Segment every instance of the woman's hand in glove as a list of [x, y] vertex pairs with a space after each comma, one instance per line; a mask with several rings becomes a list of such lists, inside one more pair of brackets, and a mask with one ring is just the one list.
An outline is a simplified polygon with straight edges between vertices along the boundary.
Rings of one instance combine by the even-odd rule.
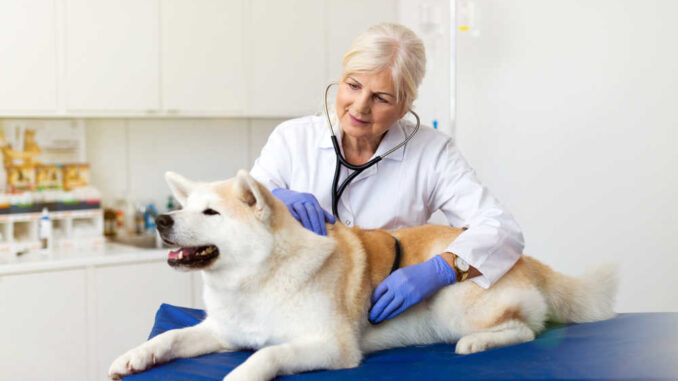
[[372, 306], [369, 316], [370, 323], [378, 323], [386, 319], [391, 319], [412, 306], [429, 297], [442, 287], [452, 284], [456, 281], [456, 276], [454, 271], [439, 254], [428, 261], [396, 270], [377, 286], [372, 296]]
[[303, 193], [281, 188], [277, 188], [272, 191], [273, 195], [284, 203], [294, 218], [301, 222], [304, 227], [320, 235], [326, 236], [326, 232], [325, 221], [334, 224], [336, 220], [334, 216], [323, 209], [320, 205], [315, 196], [309, 193]]

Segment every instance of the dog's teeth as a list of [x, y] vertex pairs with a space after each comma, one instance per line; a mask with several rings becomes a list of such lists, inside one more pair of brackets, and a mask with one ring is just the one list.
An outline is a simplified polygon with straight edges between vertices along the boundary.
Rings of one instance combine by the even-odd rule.
[[179, 252], [178, 258], [179, 260], [183, 259], [183, 253], [181, 252]]
[[214, 248], [212, 247], [208, 247], [205, 251], [206, 254], [212, 253], [214, 250]]

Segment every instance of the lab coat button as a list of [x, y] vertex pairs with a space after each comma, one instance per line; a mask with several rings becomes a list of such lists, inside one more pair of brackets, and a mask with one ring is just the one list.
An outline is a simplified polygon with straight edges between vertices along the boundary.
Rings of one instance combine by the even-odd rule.
[[351, 221], [349, 220], [345, 220], [345, 225], [350, 226], [351, 225]]

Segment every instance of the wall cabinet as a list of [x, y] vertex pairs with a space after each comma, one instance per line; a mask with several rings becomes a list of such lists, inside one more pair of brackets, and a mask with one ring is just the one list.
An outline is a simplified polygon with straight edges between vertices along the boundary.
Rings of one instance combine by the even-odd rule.
[[159, 0], [136, 1], [132, 0], [109, 1], [105, 0], [69, 0], [62, 2], [65, 9], [65, 74], [66, 112], [91, 111], [105, 111], [141, 112], [159, 109], [158, 78], [158, 49], [159, 29], [158, 24]]
[[291, 117], [319, 111], [325, 84], [338, 77], [341, 57], [352, 39], [369, 25], [382, 21], [396, 21], [398, 0], [347, 1], [331, 0], [251, 0], [150, 0], [146, 1], [74, 0], [4, 0], [0, 5], [0, 58], [4, 68], [0, 73], [0, 85], [4, 90], [0, 96], [0, 116], [179, 116], [262, 117]]
[[168, 114], [186, 114], [221, 113], [239, 115], [244, 115], [246, 98], [245, 56], [243, 48], [243, 21], [244, 15], [243, 0], [218, 1], [210, 0], [173, 0], [162, 2], [160, 15], [161, 25], [160, 57], [162, 100], [162, 111]]
[[249, 2], [248, 31], [250, 91], [247, 110], [253, 115], [270, 116], [302, 115], [320, 111], [320, 101], [323, 93], [326, 74], [326, 42], [324, 38], [324, 2], [315, 0], [294, 0], [278, 1], [254, 0]]
[[37, 0], [29, 2], [18, 0], [8, 1], [2, 0], [0, 6], [0, 74], [0, 110], [11, 113], [54, 114], [57, 110], [56, 82], [57, 78], [55, 23], [54, 0]]

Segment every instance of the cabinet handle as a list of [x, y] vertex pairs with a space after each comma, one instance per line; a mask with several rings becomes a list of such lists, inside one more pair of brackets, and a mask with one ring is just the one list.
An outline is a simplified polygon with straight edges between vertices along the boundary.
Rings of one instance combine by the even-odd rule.
[[156, 112], [156, 110], [150, 109], [145, 112], [148, 114], [155, 114]]
[[168, 109], [167, 112], [169, 114], [179, 114], [179, 109]]

